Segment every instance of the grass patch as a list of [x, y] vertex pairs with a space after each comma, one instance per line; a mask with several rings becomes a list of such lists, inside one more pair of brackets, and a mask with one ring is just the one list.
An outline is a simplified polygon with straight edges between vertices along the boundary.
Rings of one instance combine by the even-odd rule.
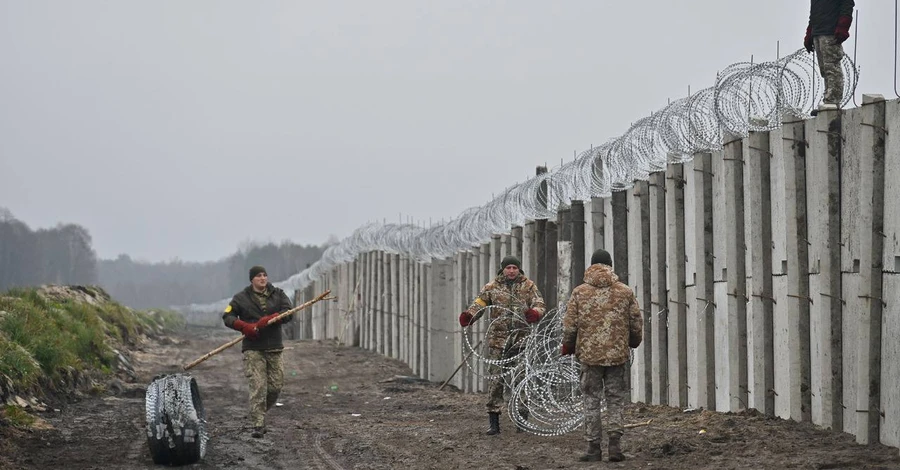
[[36, 418], [28, 413], [20, 407], [13, 405], [7, 405], [2, 409], [3, 413], [4, 421], [13, 427], [28, 428], [34, 424], [36, 420]]
[[135, 344], [140, 335], [170, 331], [183, 325], [183, 320], [177, 313], [168, 311], [138, 312], [114, 302], [100, 288], [84, 287], [66, 289], [57, 287], [50, 297], [40, 289], [13, 289], [0, 296], [0, 373], [10, 378], [15, 390], [28, 390], [40, 383], [57, 383], [72, 371], [96, 371], [104, 375], [115, 369], [116, 356], [112, 349]]
[[37, 381], [41, 374], [41, 366], [28, 351], [19, 344], [11, 341], [7, 338], [5, 334], [0, 334], [0, 374], [7, 376], [14, 382], [27, 389], [36, 385]]

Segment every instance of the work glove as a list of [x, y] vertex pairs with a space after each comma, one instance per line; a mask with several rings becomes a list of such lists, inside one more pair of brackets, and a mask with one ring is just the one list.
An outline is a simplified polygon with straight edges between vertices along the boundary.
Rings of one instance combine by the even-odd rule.
[[814, 51], [813, 42], [811, 31], [811, 26], [807, 26], [806, 32], [803, 43], [806, 50], [810, 53]]
[[469, 311], [465, 311], [460, 314], [459, 318], [459, 322], [461, 326], [462, 327], [466, 327], [470, 325], [472, 323], [473, 319], [473, 315], [468, 312]]
[[845, 15], [839, 17], [835, 31], [835, 37], [838, 43], [842, 43], [848, 39], [850, 35], [849, 31], [852, 21], [852, 17]]
[[239, 331], [247, 338], [251, 340], [254, 340], [258, 338], [259, 334], [256, 327], [256, 323], [246, 322], [238, 319], [233, 322], [233, 328]]
[[563, 343], [561, 349], [561, 355], [564, 356], [570, 355], [574, 354], [574, 346], [571, 345], [566, 343]]
[[538, 311], [532, 308], [525, 310], [524, 315], [526, 322], [534, 324], [540, 320], [540, 315]]
[[272, 321], [280, 314], [276, 313], [272, 313], [274, 314], [267, 315], [261, 318], [256, 324], [257, 329], [261, 329], [267, 327], [278, 323]]

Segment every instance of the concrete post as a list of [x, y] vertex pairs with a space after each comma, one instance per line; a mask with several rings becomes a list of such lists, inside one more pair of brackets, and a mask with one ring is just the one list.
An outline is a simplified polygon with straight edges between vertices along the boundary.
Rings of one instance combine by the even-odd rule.
[[884, 197], [884, 227], [881, 233], [875, 232], [875, 236], [883, 235], [882, 278], [882, 291], [883, 309], [882, 320], [881, 373], [880, 380], [881, 392], [880, 409], [883, 414], [879, 433], [881, 443], [900, 447], [900, 387], [895, 386], [900, 380], [900, 341], [895, 340], [900, 337], [900, 273], [900, 199], [895, 196], [900, 193], [900, 111], [893, 100], [886, 105], [885, 120]]
[[390, 256], [390, 287], [391, 305], [389, 310], [391, 319], [391, 348], [390, 357], [396, 359], [400, 359], [399, 348], [399, 310], [400, 299], [398, 295], [399, 289], [399, 254], [394, 254]]
[[[539, 219], [535, 221], [535, 236], [534, 241], [536, 249], [535, 250], [536, 255], [534, 264], [535, 268], [529, 275], [536, 284], [540, 292], [545, 296], [548, 291], [548, 287], [547, 280], [548, 278], [546, 230], [548, 219]], [[550, 300], [545, 298], [545, 302]], [[550, 308], [549, 302], [547, 305]]]
[[503, 259], [511, 254], [511, 247], [510, 236], [507, 234], [500, 234], [500, 258]]
[[[632, 383], [632, 397], [635, 402], [651, 403], [653, 399], [653, 353], [655, 337], [652, 327], [652, 303], [650, 270], [650, 211], [649, 182], [637, 180], [631, 192], [620, 192], [627, 195], [626, 205], [618, 206], [614, 197], [613, 211], [615, 232], [614, 239], [620, 239], [619, 227], [627, 228], [627, 233], [620, 236], [632, 241], [628, 246], [627, 264], [619, 264], [620, 250], [616, 248], [614, 259], [614, 269], [618, 272], [622, 267], [636, 275], [629, 277], [629, 284], [632, 286], [641, 308], [644, 322], [644, 336], [642, 344], [635, 350], [631, 373]], [[619, 225], [617, 216], [627, 215], [628, 224]], [[617, 241], [614, 246], [619, 246]]]
[[[467, 291], [466, 287], [468, 280], [468, 275], [467, 252], [461, 251], [455, 256], [454, 265], [453, 300], [451, 314], [459, 314], [456, 312], [461, 312], [468, 306]], [[458, 325], [453, 325], [454, 337], [454, 364], [459, 364], [462, 360], [466, 351], [465, 340], [462, 335], [462, 331]], [[460, 390], [467, 391], [471, 391], [471, 386], [470, 382], [466, 380], [466, 371], [462, 370], [454, 376], [453, 382]]]
[[429, 298], [428, 302], [429, 312], [429, 364], [428, 381], [443, 381], [447, 379], [455, 367], [454, 360], [456, 356], [457, 342], [453, 341], [453, 323], [458, 315], [453, 315], [452, 308], [454, 306], [452, 285], [455, 281], [453, 274], [453, 262], [445, 260], [433, 259], [431, 264], [432, 274], [429, 280]]
[[[468, 298], [466, 300], [466, 308], [473, 303], [475, 297], [478, 296], [484, 284], [483, 283], [482, 255], [481, 247], [473, 247], [471, 254], [471, 261], [469, 281], [470, 286]], [[481, 366], [483, 365], [482, 361], [475, 360], [471, 361], [478, 368], [472, 372], [472, 383], [474, 392], [478, 392], [482, 391], [482, 380], [478, 380], [482, 373]], [[475, 345], [481, 337], [481, 326], [486, 322], [477, 322], [470, 336], [471, 346]]]
[[811, 339], [819, 346], [811, 356], [812, 382], [812, 419], [815, 424], [838, 430], [842, 430], [842, 309], [840, 264], [841, 258], [841, 194], [840, 190], [842, 145], [841, 112], [829, 111], [818, 115], [816, 119], [807, 122], [807, 138], [810, 152], [817, 157], [807, 160], [807, 204], [810, 215], [808, 219], [810, 250], [810, 296], [812, 300], [810, 314]]
[[372, 351], [377, 351], [377, 318], [379, 314], [379, 296], [380, 262], [380, 254], [376, 251], [372, 251], [368, 253], [370, 262], [369, 263], [370, 278], [369, 282], [369, 315], [367, 319], [367, 333], [368, 339], [367, 344], [367, 348]]
[[668, 403], [674, 406], [687, 407], [687, 326], [686, 321], [688, 301], [686, 294], [685, 264], [686, 260], [685, 235], [685, 186], [684, 167], [680, 164], [669, 164], [666, 170], [665, 190], [666, 206], [667, 263], [668, 269], [667, 283], [669, 290], [668, 307], [669, 311], [668, 340]]
[[557, 262], [556, 288], [555, 293], [555, 300], [553, 304], [559, 308], [565, 304], [571, 291], [572, 251], [572, 237], [571, 208], [566, 207], [558, 209], [558, 237], [556, 254]]
[[361, 262], [362, 264], [362, 258], [358, 256], [355, 260], [351, 262], [350, 275], [350, 283], [353, 287], [351, 293], [352, 297], [352, 315], [353, 321], [351, 331], [351, 340], [350, 345], [354, 347], [361, 347], [361, 336], [360, 338], [362, 307], [361, 309], [362, 297], [362, 279], [361, 275], [362, 271]]
[[[591, 212], [592, 232], [586, 236], [591, 237], [593, 241], [592, 246], [593, 250], [602, 249], [609, 251], [606, 246], [605, 239], [605, 221], [606, 217], [605, 210], [604, 198], [593, 197], [591, 200]], [[593, 253], [587, 253], [588, 260]], [[588, 265], [589, 261], [584, 264]]]
[[376, 352], [385, 356], [389, 347], [387, 344], [387, 318], [386, 314], [388, 305], [387, 293], [388, 285], [387, 281], [388, 269], [388, 255], [381, 251], [377, 251], [376, 258], [378, 276], [376, 293], [377, 297], [376, 328], [375, 336], [376, 344]]
[[862, 119], [859, 128], [860, 135], [859, 160], [861, 178], [858, 197], [865, 219], [860, 221], [859, 227], [861, 292], [856, 295], [863, 304], [860, 310], [857, 338], [859, 343], [855, 377], [857, 418], [855, 434], [859, 444], [872, 444], [879, 441], [881, 388], [885, 385], [881, 380], [881, 365], [883, 305], [882, 259], [884, 252], [885, 179], [886, 105], [883, 96], [865, 94], [863, 98]]
[[535, 221], [527, 221], [523, 229], [522, 256], [521, 260], [527, 276], [537, 283], [535, 276], [537, 270], [536, 263], [535, 225]]
[[335, 328], [335, 335], [339, 344], [346, 345], [347, 337], [347, 329], [349, 322], [346, 321], [350, 306], [349, 298], [350, 299], [347, 276], [348, 265], [344, 263], [337, 266], [335, 272], [335, 276], [336, 282], [334, 286], [333, 291], [337, 297], [336, 315], [334, 315], [336, 321]]
[[748, 408], [747, 396], [747, 323], [746, 252], [744, 203], [744, 181], [743, 174], [744, 162], [742, 141], [740, 137], [733, 136], [724, 144], [725, 212], [726, 235], [727, 297], [727, 349], [730, 412]]
[[773, 338], [774, 330], [773, 318], [774, 304], [772, 251], [773, 247], [770, 163], [772, 156], [769, 147], [770, 137], [768, 132], [751, 132], [749, 138], [744, 140], [745, 169], [743, 184], [745, 188], [748, 238], [747, 243], [750, 263], [748, 280], [750, 293], [747, 315], [748, 345], [748, 407], [757, 409], [768, 416], [774, 416], [774, 342]]
[[571, 229], [572, 253], [570, 283], [570, 291], [583, 282], [585, 267], [586, 252], [585, 234], [586, 224], [584, 203], [578, 199], [571, 201]]
[[665, 172], [655, 172], [650, 174], [649, 192], [650, 260], [651, 292], [651, 307], [648, 314], [652, 316], [652, 371], [653, 387], [652, 404], [668, 404], [669, 389], [668, 376], [668, 291], [666, 281], [666, 219], [665, 196]]
[[[491, 246], [489, 242], [481, 245], [480, 254], [480, 264], [478, 292], [474, 295], [480, 293], [482, 287], [486, 285], [494, 277], [495, 269], [491, 264]], [[475, 333], [478, 338], [483, 338], [487, 330], [489, 322], [485, 321], [480, 321], [475, 324]], [[483, 390], [487, 390], [488, 380], [484, 379], [479, 381], [479, 388]], [[487, 371], [484, 363], [479, 361], [479, 374], [484, 375]]]
[[421, 353], [422, 372], [421, 377], [433, 380], [434, 375], [431, 365], [432, 356], [436, 353], [433, 349], [433, 336], [440, 333], [433, 330], [433, 325], [432, 320], [435, 316], [433, 305], [447, 305], [447, 303], [441, 304], [439, 298], [437, 303], [432, 301], [433, 290], [432, 289], [432, 272], [435, 259], [430, 263], [422, 264], [421, 276], [422, 294], [422, 324]]
[[502, 268], [499, 266], [503, 256], [502, 252], [501, 239], [501, 235], [492, 235], [491, 240], [490, 254], [489, 269], [491, 269], [492, 277], [497, 275], [497, 271]]
[[558, 261], [557, 282], [556, 300], [554, 304], [559, 308], [566, 305], [571, 291], [570, 286], [572, 283], [571, 277], [573, 256], [572, 253], [572, 242], [560, 240], [557, 244]]
[[525, 267], [523, 257], [523, 227], [514, 225], [511, 229], [510, 239], [511, 245], [511, 254], [519, 259], [523, 264], [523, 268]]
[[[613, 259], [615, 272], [622, 282], [631, 283], [629, 275], [631, 268], [629, 261], [630, 257], [629, 239], [630, 225], [636, 221], [629, 216], [629, 206], [632, 202], [632, 196], [629, 191], [619, 191], [613, 193], [610, 199], [611, 218], [613, 226], [612, 230], [605, 230], [612, 233], [612, 237], [606, 236], [607, 240], [612, 239], [612, 246], [606, 245]], [[648, 299], [647, 303], [642, 303], [641, 308], [649, 311], [650, 304]], [[648, 191], [643, 191], [643, 197], [649, 197]]]
[[[467, 269], [466, 270], [466, 280], [462, 297], [462, 309], [466, 309], [472, 303], [474, 298], [480, 291], [481, 286], [477, 284], [479, 272], [480, 257], [475, 249], [466, 250]], [[461, 373], [465, 374], [468, 385], [466, 391], [471, 392], [478, 392], [478, 386], [477, 376], [469, 366], [463, 366]], [[472, 335], [470, 330], [469, 341], [469, 346], [463, 339], [463, 353], [467, 355], [470, 350], [469, 347], [474, 345], [478, 340], [476, 336]], [[474, 364], [480, 361], [476, 360], [470, 360], [468, 364]]]
[[[309, 308], [301, 312], [302, 314], [303, 322], [301, 334], [302, 339], [313, 339], [312, 310], [313, 309]], [[303, 302], [310, 301], [313, 297], [313, 283], [304, 288], [303, 291], [302, 298]]]
[[786, 235], [788, 318], [787, 325], [788, 361], [786, 374], [788, 387], [779, 391], [779, 396], [785, 395], [791, 419], [798, 421], [810, 421], [811, 415], [810, 323], [809, 266], [809, 249], [807, 219], [806, 161], [807, 149], [805, 122], [800, 118], [789, 115], [783, 115], [783, 145], [785, 184], [785, 210], [787, 227]]
[[422, 339], [424, 328], [424, 314], [422, 288], [421, 277], [422, 279], [422, 264], [418, 262], [413, 262], [412, 269], [412, 280], [414, 288], [414, 297], [412, 329], [411, 332], [412, 336], [411, 367], [415, 374], [421, 377], [425, 377], [422, 358], [422, 352], [424, 345]]
[[545, 268], [546, 276], [546, 291], [541, 292], [544, 296], [545, 302], [548, 310], [558, 307], [557, 288], [558, 282], [557, 277], [553, 273], [558, 273], [558, 249], [557, 245], [558, 239], [557, 225], [555, 221], [548, 220], [546, 224], [546, 228], [544, 236], [546, 246], [545, 250], [546, 260]]
[[694, 174], [695, 223], [694, 232], [697, 262], [695, 283], [697, 308], [696, 322], [689, 331], [694, 330], [690, 338], [698, 344], [695, 349], [696, 355], [692, 360], [697, 370], [696, 382], [690, 385], [697, 391], [697, 406], [710, 410], [716, 410], [715, 344], [715, 334], [714, 323], [715, 305], [713, 246], [713, 190], [712, 155], [708, 153], [699, 153], [694, 156]]
[[409, 267], [408, 258], [404, 253], [399, 256], [398, 279], [399, 289], [398, 293], [399, 307], [398, 311], [399, 325], [399, 341], [398, 345], [399, 359], [404, 362], [409, 363], [409, 354], [408, 356], [409, 344], [408, 328], [409, 322], [409, 301], [410, 297], [408, 286], [408, 271]]

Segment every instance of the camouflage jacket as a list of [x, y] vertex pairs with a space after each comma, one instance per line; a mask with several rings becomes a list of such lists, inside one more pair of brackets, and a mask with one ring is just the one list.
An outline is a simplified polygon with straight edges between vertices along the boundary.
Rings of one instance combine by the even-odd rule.
[[[528, 325], [522, 320], [524, 311], [530, 308], [535, 309], [542, 317], [545, 309], [544, 300], [533, 281], [521, 274], [510, 282], [502, 274], [483, 287], [481, 292], [467, 310], [473, 317], [473, 322], [478, 320], [487, 309], [490, 313], [490, 319], [494, 320], [504, 314], [504, 308], [513, 311], [517, 316], [508, 315], [503, 319], [493, 322], [488, 334], [488, 340], [491, 348], [506, 348], [510, 330], [515, 330], [519, 332], [512, 340], [515, 344], [527, 335]], [[485, 308], [491, 306], [503, 308]]]
[[582, 363], [587, 365], [612, 366], [626, 363], [630, 355], [629, 347], [637, 347], [641, 342], [643, 330], [643, 321], [637, 300], [631, 288], [620, 281], [610, 267], [602, 264], [593, 264], [585, 271], [584, 283], [574, 289], [568, 302], [563, 320], [563, 343], [574, 347], [576, 358]]

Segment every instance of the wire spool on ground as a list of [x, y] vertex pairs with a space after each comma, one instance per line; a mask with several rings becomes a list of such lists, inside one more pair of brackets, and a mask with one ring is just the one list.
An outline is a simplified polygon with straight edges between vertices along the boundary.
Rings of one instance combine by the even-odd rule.
[[148, 444], [153, 461], [158, 464], [173, 465], [184, 465], [198, 462], [205, 456], [208, 438], [204, 409], [196, 381], [188, 374], [173, 374], [156, 376], [147, 388], [145, 399]]

